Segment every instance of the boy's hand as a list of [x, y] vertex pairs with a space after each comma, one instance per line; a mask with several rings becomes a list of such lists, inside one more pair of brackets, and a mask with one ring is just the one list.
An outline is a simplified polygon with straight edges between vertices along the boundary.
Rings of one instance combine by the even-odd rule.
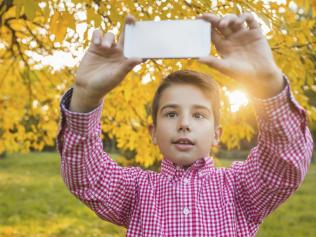
[[[196, 18], [205, 20], [211, 23], [212, 27], [211, 35], [212, 41], [222, 59], [212, 56], [200, 58], [198, 61], [204, 63], [241, 82], [248, 90], [253, 95], [262, 98], [267, 98], [278, 94], [284, 87], [283, 83], [282, 73], [274, 61], [271, 49], [265, 37], [262, 32], [259, 24], [251, 13], [245, 13], [238, 16], [232, 14], [226, 15], [222, 18], [211, 13], [206, 13]], [[248, 27], [243, 26], [245, 21]]]
[[[70, 110], [78, 112], [87, 112], [98, 106], [103, 96], [117, 86], [132, 69], [138, 64], [145, 61], [140, 58], [125, 58], [123, 54], [124, 36], [125, 29], [120, 36], [118, 43], [116, 45], [114, 34], [108, 31], [104, 36], [100, 30], [94, 30], [91, 44], [80, 63], [75, 82], [73, 94], [70, 106]], [[125, 20], [125, 24], [135, 24], [135, 19], [132, 15], [128, 15]]]

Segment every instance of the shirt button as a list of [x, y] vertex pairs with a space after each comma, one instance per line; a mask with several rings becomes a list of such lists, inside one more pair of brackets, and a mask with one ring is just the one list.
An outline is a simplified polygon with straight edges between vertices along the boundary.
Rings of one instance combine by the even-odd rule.
[[181, 167], [180, 166], [176, 166], [176, 170], [181, 170]]
[[189, 183], [189, 179], [188, 178], [184, 178], [183, 183], [184, 181], [184, 185], [185, 184]]
[[188, 208], [186, 206], [183, 210], [184, 215], [188, 215], [190, 212]]

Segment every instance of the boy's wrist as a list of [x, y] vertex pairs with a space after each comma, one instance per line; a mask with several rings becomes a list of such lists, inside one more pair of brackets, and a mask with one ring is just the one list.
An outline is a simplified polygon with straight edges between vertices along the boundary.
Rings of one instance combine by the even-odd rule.
[[91, 111], [99, 106], [102, 101], [103, 97], [98, 96], [77, 85], [74, 85], [73, 92], [69, 108], [70, 111], [75, 112], [86, 113]]
[[79, 134], [83, 136], [90, 134], [95, 134], [96, 130], [99, 129], [100, 120], [103, 109], [102, 104], [88, 112], [78, 112], [72, 111], [69, 109], [73, 94], [74, 90], [74, 88], [70, 88], [63, 96], [61, 102], [61, 108], [63, 120], [69, 129], [77, 134]]
[[285, 85], [285, 84], [282, 71], [278, 68], [273, 68], [275, 69], [267, 69], [266, 73], [261, 77], [263, 78], [258, 78], [256, 81], [259, 83], [253, 83], [252, 85], [247, 87], [248, 92], [254, 97], [262, 99], [265, 99], [273, 97], [277, 95], [284, 89]]

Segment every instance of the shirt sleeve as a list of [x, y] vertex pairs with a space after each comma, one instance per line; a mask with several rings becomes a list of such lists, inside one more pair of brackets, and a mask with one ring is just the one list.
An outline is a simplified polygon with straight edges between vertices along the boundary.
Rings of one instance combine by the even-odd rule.
[[145, 171], [138, 167], [121, 167], [114, 161], [110, 157], [107, 153], [103, 151], [103, 144], [100, 135], [101, 132], [100, 119], [102, 113], [103, 101], [97, 108], [90, 112], [86, 113], [73, 112], [68, 110], [73, 88], [72, 88], [65, 93], [60, 103], [61, 111], [60, 129], [57, 136], [57, 149], [61, 157], [61, 174], [64, 181], [70, 192], [95, 212], [101, 218], [115, 224], [127, 227], [129, 222], [129, 217], [137, 200], [138, 180], [139, 176]]
[[236, 198], [238, 202], [250, 222], [261, 223], [265, 217], [278, 207], [282, 203], [292, 194], [294, 193], [302, 182], [307, 172], [312, 156], [313, 142], [311, 134], [307, 126], [307, 117], [306, 112], [297, 102], [291, 93], [289, 82], [284, 74], [285, 87], [282, 92], [271, 98], [265, 99], [251, 98], [254, 105], [259, 132], [257, 146], [253, 148], [247, 158], [245, 162], [234, 162], [231, 169], [235, 178]]

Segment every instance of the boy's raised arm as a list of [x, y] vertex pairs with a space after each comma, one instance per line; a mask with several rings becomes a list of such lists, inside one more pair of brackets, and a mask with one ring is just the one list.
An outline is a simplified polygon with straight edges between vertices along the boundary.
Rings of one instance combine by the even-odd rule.
[[[110, 159], [109, 155], [103, 151], [102, 141], [100, 137], [101, 131], [100, 121], [103, 105], [104, 96], [121, 82], [129, 71], [136, 65], [144, 60], [137, 58], [130, 58], [128, 59], [123, 56], [123, 51], [124, 31], [119, 40], [118, 44], [116, 44], [112, 33], [106, 33], [103, 38], [101, 31], [94, 31], [92, 39], [92, 43], [81, 61], [78, 71], [74, 87], [67, 91], [63, 97], [61, 103], [61, 120], [60, 129], [57, 139], [57, 146], [61, 159], [61, 174], [66, 185], [72, 193], [89, 207], [96, 212], [98, 216], [113, 223], [127, 227], [129, 220], [129, 216], [135, 204], [139, 177], [144, 171], [138, 167], [125, 168], [118, 166], [117, 163]], [[131, 24], [136, 20], [131, 16], [127, 16], [126, 23]]]
[[231, 170], [235, 178], [236, 197], [238, 202], [242, 207], [250, 222], [260, 223], [269, 214], [274, 210], [294, 193], [303, 181], [311, 161], [313, 146], [313, 142], [311, 134], [307, 126], [307, 117], [306, 112], [296, 101], [290, 91], [290, 87], [285, 77], [286, 86], [282, 92], [275, 97], [263, 100], [253, 98], [253, 102], [255, 107], [259, 131], [257, 146], [252, 149], [245, 162], [235, 162]]
[[[103, 36], [101, 30], [94, 30], [91, 44], [80, 63], [75, 82], [73, 95], [71, 101], [70, 110], [76, 112], [87, 112], [97, 107], [104, 96], [118, 85], [133, 68], [136, 65], [145, 61], [140, 58], [127, 58], [123, 55], [124, 35], [125, 30], [124, 29], [117, 44], [115, 41], [114, 33], [108, 32]], [[126, 15], [125, 24], [135, 24], [135, 18], [131, 15]]]
[[307, 126], [307, 117], [306, 112], [295, 100], [291, 93], [288, 80], [275, 63], [271, 49], [261, 29], [260, 25], [251, 13], [244, 13], [239, 16], [232, 14], [226, 15], [222, 18], [212, 13], [208, 13], [198, 17], [212, 23], [212, 40], [221, 58], [210, 56], [198, 59], [199, 61], [210, 66], [240, 82], [248, 91], [251, 96], [255, 106], [259, 130], [258, 144], [251, 151], [246, 162], [236, 162], [230, 170], [235, 179], [236, 200], [251, 222], [258, 223], [273, 210], [290, 196], [296, 190], [303, 180], [311, 160], [313, 145], [311, 134]]

